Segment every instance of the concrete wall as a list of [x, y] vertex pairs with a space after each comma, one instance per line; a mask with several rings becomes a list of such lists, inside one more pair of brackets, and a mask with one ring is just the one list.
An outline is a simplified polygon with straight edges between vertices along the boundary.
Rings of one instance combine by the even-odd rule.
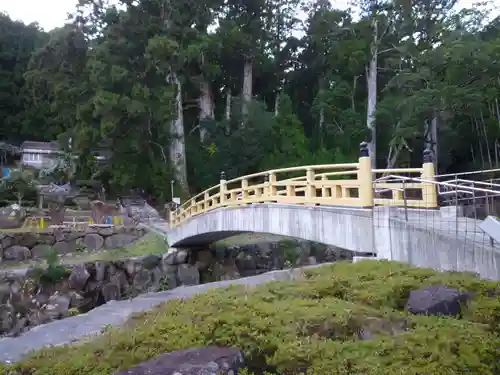
[[[420, 214], [423, 220], [419, 221], [413, 220], [406, 221], [393, 209], [385, 208], [375, 211], [374, 220], [378, 258], [405, 262], [420, 267], [427, 267], [440, 270], [463, 271], [478, 273], [481, 277], [489, 279], [500, 280], [500, 248], [492, 246], [480, 231], [475, 231], [471, 233], [465, 233], [463, 226], [458, 234], [448, 228], [453, 225], [451, 220], [441, 220], [439, 211]], [[468, 228], [472, 231], [472, 220], [458, 218], [459, 224], [463, 224], [464, 220], [468, 220]], [[413, 213], [413, 219], [419, 213]]]
[[[408, 210], [404, 216], [400, 210], [388, 207], [378, 207], [374, 210], [357, 208], [268, 204], [262, 204], [219, 209], [192, 218], [168, 232], [169, 245], [173, 247], [185, 248], [202, 246], [241, 233], [250, 232], [267, 233], [298, 238], [339, 247], [356, 252], [376, 252], [378, 258], [405, 262], [418, 266], [446, 270], [469, 271], [479, 273], [483, 278], [500, 279], [500, 249], [492, 247], [489, 243], [477, 240], [478, 234], [462, 235], [449, 231], [452, 220], [441, 220], [441, 213], [437, 210]], [[472, 228], [477, 226], [476, 222], [459, 222]]]

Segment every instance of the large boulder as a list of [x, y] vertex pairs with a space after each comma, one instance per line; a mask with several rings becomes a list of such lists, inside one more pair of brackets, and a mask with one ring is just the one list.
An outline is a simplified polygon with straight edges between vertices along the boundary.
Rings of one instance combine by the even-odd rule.
[[31, 252], [29, 248], [24, 246], [16, 245], [14, 245], [4, 250], [3, 256], [5, 260], [10, 260], [23, 261], [31, 258]]
[[83, 240], [83, 242], [86, 248], [93, 250], [101, 250], [104, 245], [104, 240], [102, 236], [98, 234], [94, 233], [88, 233], [90, 234], [86, 234]]
[[198, 285], [200, 282], [200, 275], [199, 271], [195, 266], [187, 264], [180, 264], [177, 269], [177, 278], [181, 285]]
[[5, 207], [0, 208], [0, 228], [5, 229], [17, 228], [22, 226], [23, 222], [26, 217], [26, 210], [21, 207], [17, 204], [12, 204]]
[[163, 254], [162, 258], [162, 262], [164, 266], [180, 265], [186, 262], [189, 254], [187, 250], [181, 249], [174, 249]]
[[85, 264], [78, 264], [73, 266], [68, 281], [70, 287], [75, 290], [80, 291], [84, 289], [91, 275], [86, 268]]
[[236, 348], [227, 347], [207, 346], [176, 351], [162, 354], [148, 361], [126, 370], [122, 370], [114, 373], [114, 375], [196, 375], [232, 375], [237, 374], [239, 368], [243, 367], [243, 356], [240, 350]]
[[45, 244], [37, 244], [31, 249], [32, 257], [38, 259], [38, 258], [42, 258], [48, 255], [51, 250], [52, 250], [52, 246]]
[[462, 305], [468, 301], [471, 296], [469, 292], [457, 290], [443, 285], [431, 285], [410, 292], [409, 297], [406, 304], [406, 308], [409, 312], [417, 314], [434, 315], [439, 315], [456, 316], [460, 314]]

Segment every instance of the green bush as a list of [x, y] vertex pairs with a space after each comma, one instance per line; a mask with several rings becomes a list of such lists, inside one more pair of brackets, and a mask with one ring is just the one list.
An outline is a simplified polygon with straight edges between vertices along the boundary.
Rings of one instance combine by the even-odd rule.
[[51, 247], [44, 256], [45, 264], [44, 266], [37, 266], [33, 269], [31, 273], [31, 277], [41, 284], [48, 285], [54, 284], [62, 280], [63, 280], [69, 276], [69, 270], [63, 266], [59, 264], [59, 259], [57, 251], [55, 248]]
[[299, 245], [297, 241], [292, 239], [283, 239], [279, 241], [277, 250], [281, 252], [283, 255], [284, 260], [286, 265], [293, 266], [296, 264], [299, 257], [299, 251], [298, 249]]
[[[269, 283], [252, 290], [241, 287], [231, 287], [224, 290], [217, 289], [188, 300], [169, 301], [150, 312], [134, 316], [124, 327], [107, 331], [100, 337], [88, 343], [47, 349], [40, 351], [18, 363], [0, 369], [1, 375], [108, 375], [119, 369], [127, 368], [161, 353], [194, 346], [214, 344], [235, 346], [243, 350], [248, 368], [244, 373], [295, 374], [303, 373], [312, 374], [416, 375], [459, 374], [499, 375], [498, 350], [500, 343], [498, 323], [500, 307], [500, 284], [481, 280], [468, 273], [440, 273], [427, 269], [416, 269], [398, 263], [366, 261], [354, 264], [342, 262], [307, 270], [301, 280]], [[404, 311], [404, 303], [410, 290], [418, 286], [440, 283], [473, 292], [473, 300], [461, 319], [429, 316], [413, 316]]]

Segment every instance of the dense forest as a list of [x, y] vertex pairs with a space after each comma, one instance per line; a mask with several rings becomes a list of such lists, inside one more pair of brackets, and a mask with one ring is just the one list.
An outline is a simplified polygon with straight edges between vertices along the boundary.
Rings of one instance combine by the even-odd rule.
[[[440, 173], [497, 167], [500, 150], [500, 18], [487, 22], [487, 6], [456, 10], [455, 0], [358, 0], [350, 10], [336, 10], [329, 0], [121, 0], [111, 7], [103, 0], [80, 0], [77, 10], [65, 26], [45, 33], [36, 24], [24, 25], [0, 13], [0, 140], [16, 145], [25, 140], [59, 141], [80, 155], [78, 170], [80, 177], [106, 180], [113, 191], [140, 187], [159, 200], [170, 198], [170, 179], [176, 180], [177, 194], [193, 194], [217, 182], [222, 170], [228, 178], [269, 168], [302, 164], [353, 161], [358, 157], [360, 141], [369, 141], [372, 160], [378, 167], [420, 165], [424, 147], [433, 148]], [[108, 166], [97, 166], [91, 154], [97, 149], [113, 151]]]

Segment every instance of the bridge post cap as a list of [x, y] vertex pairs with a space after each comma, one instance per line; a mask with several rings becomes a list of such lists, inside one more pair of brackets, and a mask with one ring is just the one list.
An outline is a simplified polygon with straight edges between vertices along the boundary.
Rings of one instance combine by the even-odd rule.
[[221, 171], [220, 175], [220, 179], [223, 180], [227, 179], [226, 178], [226, 175], [224, 171]]
[[423, 162], [425, 163], [429, 163], [433, 162], [433, 153], [431, 149], [427, 148], [423, 151]]
[[367, 157], [369, 156], [368, 143], [366, 141], [362, 141], [364, 142], [361, 142], [359, 147], [360, 149], [360, 156], [363, 157]]

